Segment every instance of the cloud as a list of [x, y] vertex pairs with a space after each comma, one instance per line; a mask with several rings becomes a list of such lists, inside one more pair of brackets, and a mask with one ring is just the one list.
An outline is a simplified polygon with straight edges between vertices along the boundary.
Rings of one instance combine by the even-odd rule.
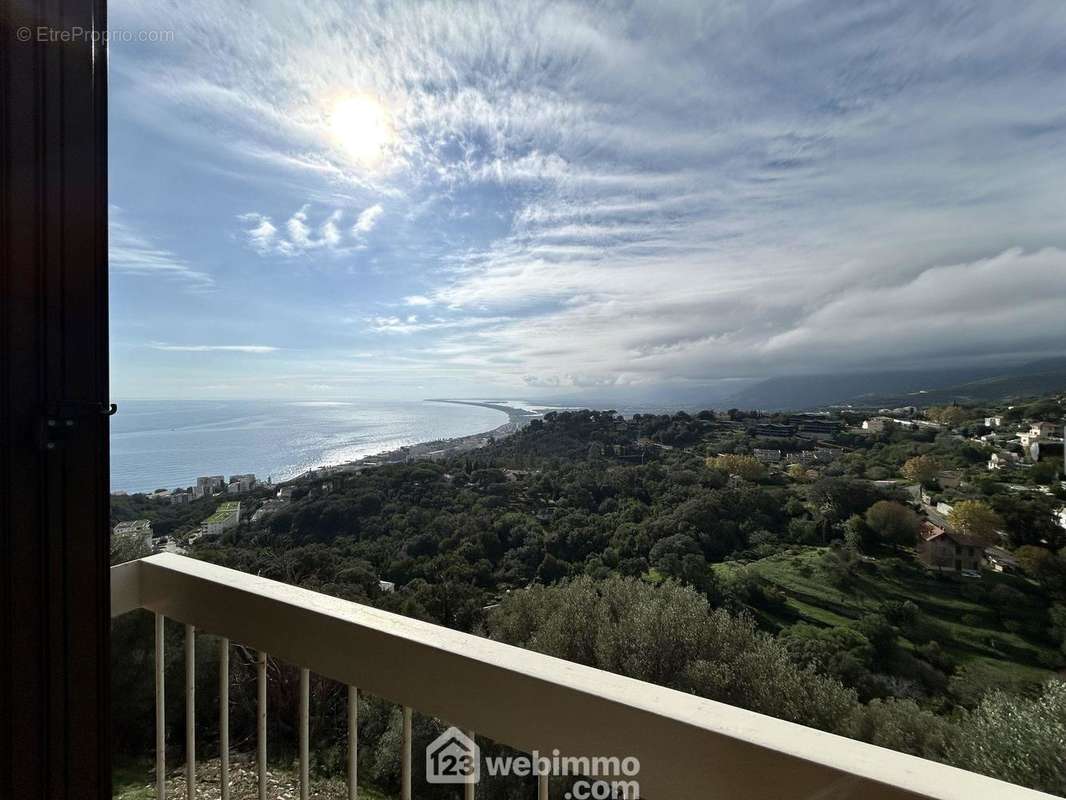
[[340, 226], [345, 212], [336, 208], [318, 222], [311, 221], [311, 204], [304, 204], [283, 223], [283, 233], [275, 226], [271, 217], [255, 212], [240, 214], [237, 219], [246, 225], [243, 232], [247, 244], [260, 255], [277, 255], [290, 257], [316, 251], [325, 251], [340, 255], [350, 251], [344, 244]]
[[268, 253], [274, 248], [277, 229], [269, 218], [254, 212], [240, 215], [237, 219], [250, 225], [245, 231], [248, 243], [257, 251], [261, 253]]
[[412, 314], [405, 317], [391, 316], [380, 316], [371, 318], [367, 321], [371, 330], [378, 333], [390, 333], [409, 334], [446, 329], [459, 329], [484, 328], [498, 325], [509, 320], [505, 317], [455, 317], [451, 318], [437, 317], [426, 319], [421, 319], [416, 315]]
[[375, 204], [363, 210], [358, 216], [355, 223], [352, 227], [352, 235], [358, 237], [370, 232], [376, 225], [379, 218], [384, 210], [381, 204]]
[[[330, 253], [342, 258], [372, 239], [381, 274], [405, 274], [351, 314], [375, 335], [401, 334], [406, 348], [389, 353], [491, 384], [586, 387], [636, 385], [831, 369], [858, 369], [1062, 351], [1062, 326], [1050, 309], [1066, 305], [1062, 260], [1066, 245], [1066, 150], [1061, 137], [1066, 77], [1060, 42], [1066, 7], [1055, 0], [1011, 8], [884, 4], [874, 8], [833, 0], [760, 6], [730, 3], [538, 4], [473, 0], [460, 14], [444, 3], [360, 4], [324, 0], [313, 9], [239, 8], [194, 0], [172, 8], [128, 3], [123, 12], [175, 29], [184, 46], [153, 52], [151, 63], [118, 63], [126, 99], [143, 123], [180, 138], [192, 155], [280, 189], [272, 207], [296, 212], [243, 215], [243, 238], [255, 252], [279, 256]], [[355, 93], [371, 95], [385, 107], [393, 137], [373, 169], [347, 158], [328, 122], [336, 100]], [[389, 236], [369, 236], [381, 219], [389, 206]], [[418, 315], [376, 316], [374, 308], [418, 310]]]
[[281, 348], [272, 346], [260, 345], [178, 345], [154, 342], [149, 345], [152, 349], [164, 351], [181, 352], [236, 352], [260, 354], [276, 352]]
[[124, 274], [180, 281], [191, 291], [202, 291], [212, 289], [216, 283], [209, 273], [194, 268], [184, 259], [172, 252], [157, 246], [135, 229], [123, 210], [115, 206], [110, 207], [108, 256], [109, 260], [109, 271], [113, 274]]

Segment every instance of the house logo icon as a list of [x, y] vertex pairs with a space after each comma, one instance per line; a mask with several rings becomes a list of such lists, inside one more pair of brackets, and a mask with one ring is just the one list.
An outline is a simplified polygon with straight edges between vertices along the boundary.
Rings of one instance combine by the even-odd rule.
[[426, 747], [426, 779], [428, 783], [443, 784], [456, 784], [477, 783], [480, 775], [480, 756], [478, 747], [474, 740], [456, 727], [450, 727]]

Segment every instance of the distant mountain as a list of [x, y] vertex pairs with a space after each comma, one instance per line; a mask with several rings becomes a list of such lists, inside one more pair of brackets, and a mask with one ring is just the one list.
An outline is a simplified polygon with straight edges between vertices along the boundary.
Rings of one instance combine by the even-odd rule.
[[1066, 358], [1056, 358], [1009, 366], [888, 372], [871, 372], [775, 377], [746, 388], [726, 400], [729, 407], [771, 410], [799, 410], [838, 404], [861, 406], [927, 405], [957, 401], [991, 401], [1066, 390]]

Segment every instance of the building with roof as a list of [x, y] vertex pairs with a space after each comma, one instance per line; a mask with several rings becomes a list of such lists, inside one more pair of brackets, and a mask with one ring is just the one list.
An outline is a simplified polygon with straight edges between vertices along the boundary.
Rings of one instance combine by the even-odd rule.
[[977, 537], [948, 530], [927, 520], [923, 522], [919, 530], [917, 549], [918, 560], [927, 567], [941, 571], [960, 572], [964, 570], [979, 570], [983, 564], [985, 547], [983, 541]]
[[[249, 491], [256, 486], [257, 482], [255, 474], [237, 474], [229, 476], [229, 492], [245, 492]], [[234, 484], [238, 484], [235, 490]]]
[[201, 524], [201, 536], [218, 536], [224, 531], [239, 524], [240, 520], [241, 503], [237, 501], [231, 501], [220, 504], [216, 511]]
[[1020, 563], [1015, 556], [1005, 549], [997, 546], [986, 547], [984, 552], [987, 562], [990, 568], [997, 572], [1010, 573], [1016, 572], [1020, 570]]
[[225, 486], [224, 476], [219, 475], [215, 476], [206, 476], [198, 477], [193, 492], [194, 499], [206, 496], [210, 496], [217, 491], [221, 491]]

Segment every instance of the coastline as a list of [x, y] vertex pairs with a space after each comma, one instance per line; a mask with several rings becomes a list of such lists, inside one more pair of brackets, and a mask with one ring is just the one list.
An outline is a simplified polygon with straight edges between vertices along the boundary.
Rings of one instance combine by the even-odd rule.
[[[262, 480], [268, 476], [262, 473], [261, 482], [277, 486], [336, 472], [356, 471], [380, 464], [399, 463], [422, 458], [437, 459], [472, 450], [487, 444], [490, 439], [504, 437], [517, 431], [532, 419], [540, 417], [541, 413], [491, 402], [426, 398], [407, 402], [425, 408], [428, 403], [481, 407], [506, 414], [506, 421], [492, 428], [487, 427], [500, 419], [481, 419], [477, 426], [487, 426], [474, 433], [439, 439], [417, 439], [418, 433], [408, 439], [409, 444], [399, 444], [406, 439], [402, 436], [392, 437], [392, 441], [381, 441], [375, 449], [341, 456], [342, 460], [331, 460], [326, 452], [319, 454], [321, 460], [306, 460], [304, 466], [293, 472], [267, 469], [263, 473], [273, 472], [274, 479], [270, 481]], [[189, 488], [193, 480], [184, 482], [179, 479], [169, 489], [151, 488], [138, 489], [112, 485], [110, 495], [121, 496], [143, 495], [151, 498], [160, 499]], [[217, 463], [212, 467], [198, 467], [190, 461], [190, 474], [214, 474], [224, 472]], [[156, 485], [165, 488], [171, 482], [161, 478]], [[155, 408], [141, 413], [159, 413]], [[283, 447], [277, 452], [286, 452]], [[433, 416], [431, 409], [428, 415]]]
[[356, 472], [387, 464], [405, 463], [415, 460], [439, 460], [480, 448], [488, 444], [490, 440], [499, 439], [511, 435], [527, 425], [530, 420], [540, 418], [542, 414], [521, 408], [515, 408], [491, 402], [426, 398], [423, 402], [474, 406], [492, 409], [507, 414], [509, 421], [493, 429], [465, 436], [422, 442], [364, 456], [358, 459], [337, 464], [316, 466], [290, 478], [276, 482], [278, 486], [302, 480], [315, 479], [336, 474]]

